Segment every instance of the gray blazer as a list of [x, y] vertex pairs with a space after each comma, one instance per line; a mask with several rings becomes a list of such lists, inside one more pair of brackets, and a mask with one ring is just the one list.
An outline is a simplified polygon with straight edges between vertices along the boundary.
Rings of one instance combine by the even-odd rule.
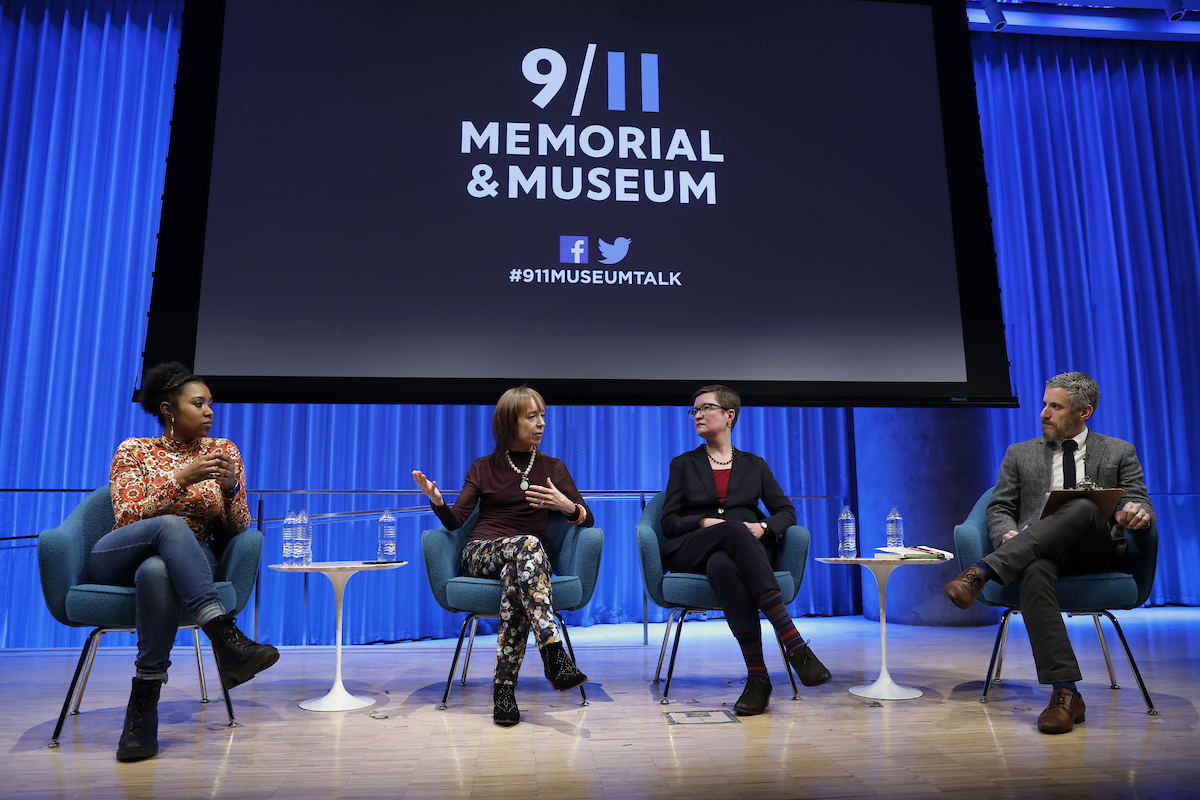
[[[989, 536], [993, 549], [1001, 545], [1003, 535], [1038, 519], [1049, 487], [1054, 447], [1039, 437], [1009, 446], [1003, 459], [996, 485], [986, 512]], [[1151, 516], [1152, 525], [1155, 520], [1134, 446], [1128, 442], [1089, 430], [1084, 455], [1084, 475], [1100, 488], [1120, 488], [1126, 490], [1117, 508], [1128, 502], [1139, 503]], [[1123, 529], [1111, 518], [1112, 538], [1123, 541]]]

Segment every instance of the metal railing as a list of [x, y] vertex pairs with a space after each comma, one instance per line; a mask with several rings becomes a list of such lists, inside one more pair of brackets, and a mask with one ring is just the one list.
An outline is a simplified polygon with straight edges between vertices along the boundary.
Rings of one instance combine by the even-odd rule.
[[[401, 518], [411, 518], [433, 513], [421, 491], [417, 489], [375, 490], [345, 490], [273, 489], [248, 491], [247, 499], [252, 512], [252, 526], [266, 535], [268, 528], [282, 527], [286, 516], [266, 517], [264, 507], [268, 499], [286, 496], [323, 497], [350, 496], [420, 498], [420, 504], [401, 507], [390, 505], [344, 511], [323, 512], [310, 515], [310, 523], [318, 525], [376, 519], [387, 509]], [[580, 490], [580, 494], [587, 500], [638, 500], [641, 511], [645, 508], [647, 501], [662, 489], [606, 490]], [[6, 494], [87, 495], [95, 489], [0, 489], [0, 496]], [[38, 533], [0, 536], [0, 542], [29, 542], [25, 544], [10, 545], [9, 549], [35, 547]], [[643, 643], [648, 644], [649, 597], [643, 589]], [[254, 638], [258, 639], [258, 622], [260, 609], [259, 592], [254, 592]], [[830, 496], [788, 495], [789, 500], [830, 500]], [[460, 494], [462, 489], [442, 490], [449, 503]], [[303, 596], [305, 608], [308, 600], [308, 573], [305, 573]], [[262, 579], [265, 559], [261, 559], [258, 580]]]

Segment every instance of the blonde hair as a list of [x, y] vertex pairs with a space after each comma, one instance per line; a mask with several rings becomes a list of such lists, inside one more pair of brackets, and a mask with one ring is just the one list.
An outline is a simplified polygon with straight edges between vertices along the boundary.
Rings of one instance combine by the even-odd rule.
[[510, 388], [497, 401], [493, 415], [492, 428], [496, 446], [494, 454], [498, 456], [508, 449], [517, 435], [518, 424], [528, 407], [530, 398], [534, 400], [540, 410], [545, 410], [546, 406], [544, 399], [536, 390], [526, 386]]

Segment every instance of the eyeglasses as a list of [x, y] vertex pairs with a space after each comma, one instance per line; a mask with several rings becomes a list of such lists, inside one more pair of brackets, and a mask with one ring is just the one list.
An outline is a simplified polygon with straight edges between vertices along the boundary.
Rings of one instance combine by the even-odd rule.
[[700, 406], [691, 408], [687, 412], [689, 416], [693, 418], [699, 414], [704, 414], [716, 410], [731, 410], [725, 407], [710, 403], [705, 403]]

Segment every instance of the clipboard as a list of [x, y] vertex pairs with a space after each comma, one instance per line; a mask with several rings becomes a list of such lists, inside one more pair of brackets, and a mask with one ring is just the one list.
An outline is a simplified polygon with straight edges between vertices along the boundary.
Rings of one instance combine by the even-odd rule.
[[1039, 518], [1044, 518], [1058, 509], [1068, 501], [1080, 497], [1084, 497], [1096, 504], [1104, 519], [1111, 519], [1124, 492], [1124, 489], [1073, 489], [1069, 490], [1056, 490], [1047, 494], [1047, 498]]

